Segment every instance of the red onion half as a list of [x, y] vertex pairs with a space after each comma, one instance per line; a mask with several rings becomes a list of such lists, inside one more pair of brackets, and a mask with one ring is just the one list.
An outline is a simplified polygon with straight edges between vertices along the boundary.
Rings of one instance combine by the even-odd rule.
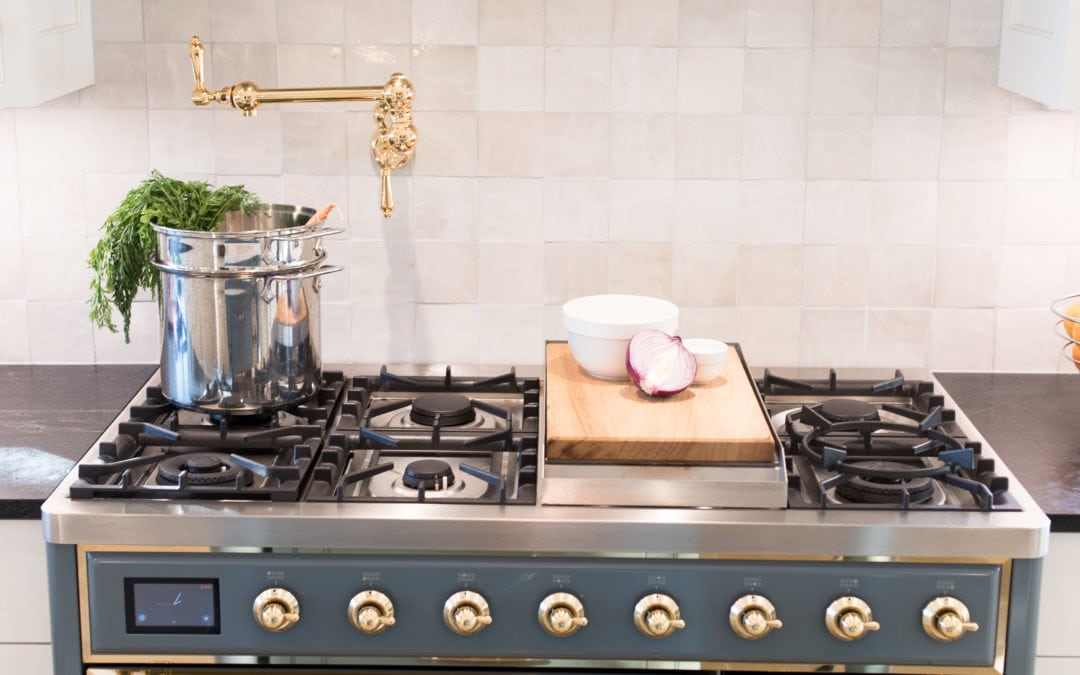
[[690, 386], [696, 373], [697, 363], [693, 354], [683, 346], [681, 338], [677, 336], [671, 336], [657, 329], [646, 329], [636, 333], [630, 341], [627, 350], [626, 361], [627, 371], [632, 382], [648, 395], [658, 397], [670, 396], [684, 390]]

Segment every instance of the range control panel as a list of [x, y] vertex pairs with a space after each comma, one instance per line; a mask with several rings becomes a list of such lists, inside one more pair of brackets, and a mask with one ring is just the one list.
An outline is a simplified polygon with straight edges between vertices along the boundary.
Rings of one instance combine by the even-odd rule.
[[989, 666], [994, 660], [1003, 569], [1000, 565], [877, 562], [660, 558], [593, 558], [93, 551], [86, 554], [85, 596], [93, 655], [206, 655], [381, 658], [635, 660], [868, 664], [934, 663], [955, 666]]

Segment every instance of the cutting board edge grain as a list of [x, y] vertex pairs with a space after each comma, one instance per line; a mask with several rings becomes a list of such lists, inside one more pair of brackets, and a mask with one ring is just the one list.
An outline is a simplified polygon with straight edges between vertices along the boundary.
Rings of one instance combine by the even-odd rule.
[[635, 463], [759, 463], [776, 461], [776, 441], [738, 347], [731, 349], [721, 377], [707, 385], [696, 385], [669, 398], [647, 397], [628, 381], [606, 381], [591, 377], [574, 361], [566, 342], [549, 342], [546, 347], [547, 410], [545, 456], [554, 461], [603, 461]]

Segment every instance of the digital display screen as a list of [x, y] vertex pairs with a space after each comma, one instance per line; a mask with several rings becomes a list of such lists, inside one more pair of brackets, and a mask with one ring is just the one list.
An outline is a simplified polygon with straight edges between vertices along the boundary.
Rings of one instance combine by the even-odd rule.
[[125, 600], [128, 633], [201, 633], [220, 634], [218, 579], [189, 579], [125, 578]]

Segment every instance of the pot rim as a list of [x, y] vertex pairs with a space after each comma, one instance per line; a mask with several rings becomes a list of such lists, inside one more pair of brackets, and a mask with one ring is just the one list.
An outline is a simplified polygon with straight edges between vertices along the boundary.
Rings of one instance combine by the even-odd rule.
[[[288, 227], [268, 229], [257, 229], [226, 231], [215, 230], [211, 231], [176, 228], [150, 223], [151, 228], [157, 233], [175, 237], [190, 237], [200, 239], [214, 239], [243, 241], [273, 238], [278, 239], [283, 239], [320, 229], [326, 221], [321, 221], [313, 225], [305, 220], [305, 224]], [[308, 221], [317, 213], [312, 207], [272, 203], [256, 207], [251, 214], [262, 212], [290, 212], [307, 216]], [[236, 210], [225, 212], [233, 214]]]

